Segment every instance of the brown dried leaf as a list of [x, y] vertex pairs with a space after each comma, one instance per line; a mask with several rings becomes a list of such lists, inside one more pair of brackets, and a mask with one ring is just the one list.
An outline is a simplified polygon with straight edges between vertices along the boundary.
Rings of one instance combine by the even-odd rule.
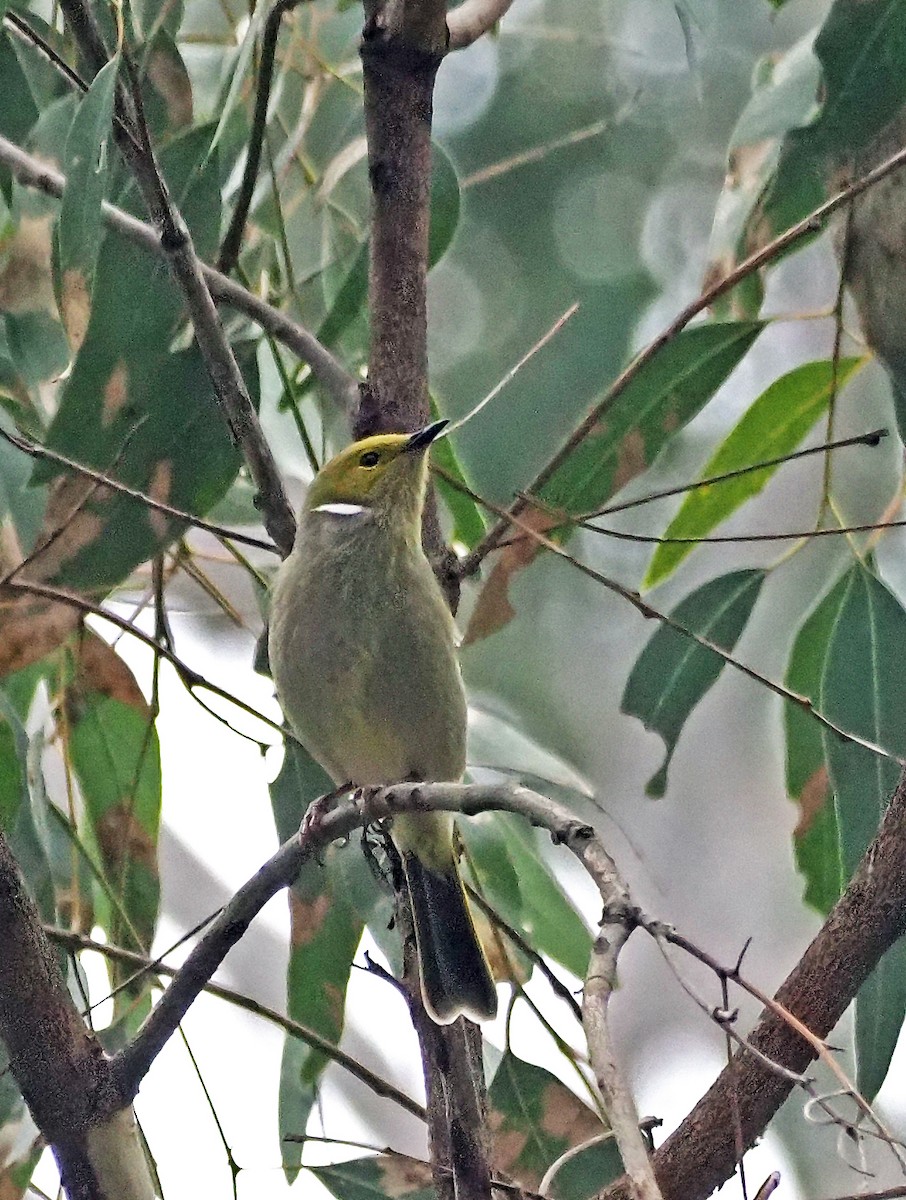
[[52, 217], [23, 218], [11, 236], [0, 243], [0, 310], [16, 314], [43, 310], [55, 315], [56, 309], [51, 268], [51, 239]]
[[75, 686], [84, 692], [94, 692], [114, 699], [135, 709], [144, 716], [150, 717], [150, 709], [132, 671], [109, 644], [89, 630], [83, 629], [79, 638], [76, 654]]
[[108, 809], [96, 824], [96, 830], [104, 862], [115, 872], [121, 867], [137, 863], [144, 866], [152, 876], [157, 874], [157, 856], [154, 842], [129, 808], [123, 804], [115, 804]]
[[91, 310], [91, 297], [87, 279], [83, 271], [73, 268], [64, 272], [61, 284], [60, 309], [62, 320], [73, 354], [77, 354], [83, 343], [87, 332]]
[[176, 49], [169, 40], [157, 39], [146, 61], [146, 75], [165, 104], [169, 129], [174, 132], [192, 125], [193, 119], [193, 99], [190, 79]]
[[319, 893], [310, 901], [302, 900], [292, 889], [289, 894], [290, 898], [291, 946], [296, 947], [308, 945], [318, 937], [322, 925], [331, 905], [331, 897], [325, 892]]
[[[496, 561], [479, 595], [463, 640], [463, 645], [471, 644], [491, 635], [506, 626], [516, 615], [509, 598], [509, 591], [513, 577], [530, 564], [537, 555], [540, 547], [528, 534], [522, 535], [518, 527], [513, 527], [510, 542], [500, 550]], [[520, 515], [521, 523], [536, 531], [545, 533], [557, 524], [557, 517], [538, 509], [530, 508]]]
[[793, 836], [799, 840], [805, 836], [831, 794], [830, 782], [826, 765], [822, 764], [813, 773], [805, 783], [798, 797], [800, 812]]
[[13, 595], [6, 589], [0, 596], [0, 678], [31, 665], [56, 649], [79, 625], [82, 615], [72, 606], [20, 593]]
[[432, 1186], [432, 1173], [429, 1165], [406, 1158], [384, 1154], [375, 1159], [380, 1175], [382, 1194], [391, 1198], [407, 1196], [416, 1191]]

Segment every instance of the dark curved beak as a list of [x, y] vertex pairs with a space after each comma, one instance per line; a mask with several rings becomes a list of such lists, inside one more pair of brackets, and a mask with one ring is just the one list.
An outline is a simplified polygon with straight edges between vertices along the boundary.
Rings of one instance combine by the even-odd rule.
[[439, 436], [449, 423], [448, 419], [442, 419], [426, 426], [411, 435], [404, 448], [406, 452], [415, 451], [423, 451]]

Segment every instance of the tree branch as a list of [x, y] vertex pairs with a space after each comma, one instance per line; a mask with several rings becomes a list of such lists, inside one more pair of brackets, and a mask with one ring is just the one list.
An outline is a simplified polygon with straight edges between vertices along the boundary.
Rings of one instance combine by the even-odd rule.
[[[115, 1077], [124, 1096], [134, 1096], [148, 1069], [197, 996], [264, 905], [295, 879], [304, 863], [332, 841], [345, 837], [364, 824], [407, 811], [443, 810], [471, 815], [500, 809], [526, 817], [532, 823], [551, 832], [553, 840], [574, 853], [597, 885], [605, 908], [601, 936], [613, 943], [603, 960], [594, 954], [587, 984], [591, 996], [587, 1000], [589, 1049], [608, 1097], [618, 1098], [614, 1130], [625, 1161], [633, 1164], [643, 1179], [641, 1160], [644, 1145], [636, 1117], [630, 1123], [628, 1113], [636, 1114], [631, 1098], [608, 1049], [606, 1007], [619, 950], [639, 916], [611, 858], [593, 828], [574, 818], [566, 808], [527, 788], [508, 785], [404, 784], [365, 794], [358, 793], [315, 822], [306, 822], [229, 902], [192, 951], [137, 1036], [114, 1060]], [[638, 1195], [657, 1196], [652, 1177]]]
[[228, 275], [236, 265], [259, 171], [262, 146], [266, 135], [267, 115], [279, 33], [283, 15], [299, 4], [302, 0], [276, 0], [266, 17], [263, 34], [254, 111], [244, 170], [233, 213], [218, 256], [218, 270]]
[[[877, 834], [847, 888], [803, 956], [776, 994], [775, 1001], [821, 1039], [829, 1034], [888, 949], [906, 932], [906, 778], [904, 773], [894, 793]], [[665, 1200], [703, 1200], [733, 1174], [741, 1152], [755, 1144], [795, 1084], [790, 1077], [782, 1077], [744, 1050], [738, 1052], [694, 1109], [654, 1155], [654, 1166]], [[763, 1012], [747, 1043], [792, 1073], [800, 1074], [816, 1056], [814, 1044], [802, 1037], [776, 1009]], [[631, 1191], [623, 1179], [602, 1193], [601, 1200], [628, 1200]], [[726, 1116], [735, 1104], [742, 1147], [736, 1144], [737, 1130]]]
[[466, 0], [447, 14], [447, 24], [449, 39], [448, 50], [453, 51], [466, 48], [494, 27], [511, 7], [513, 0]]
[[131, 1160], [129, 1141], [120, 1137], [120, 1115], [129, 1103], [118, 1090], [113, 1070], [99, 1043], [85, 1026], [69, 996], [55, 954], [42, 929], [38, 912], [29, 895], [5, 838], [0, 833], [0, 1038], [8, 1051], [11, 1070], [39, 1129], [52, 1147], [69, 1200], [97, 1200], [114, 1195], [124, 1198], [152, 1195], [151, 1187], [109, 1190], [118, 1161]]
[[[750, 256], [680, 311], [674, 320], [627, 365], [553, 457], [524, 491], [537, 494], [582, 441], [601, 423], [616, 401], [642, 369], [697, 316], [746, 278], [775, 259], [802, 239], [821, 232], [829, 217], [840, 208], [906, 164], [906, 146], [835, 195], [772, 241]], [[483, 560], [499, 543], [507, 532], [508, 522], [501, 518], [471, 552], [457, 563], [460, 578], [475, 573]], [[528, 501], [520, 496], [510, 507], [509, 515], [517, 516], [526, 509]]]
[[[202, 265], [202, 273], [213, 297], [247, 316], [284, 345], [311, 368], [313, 375], [340, 409], [348, 415], [358, 400], [358, 384], [324, 345], [307, 329], [210, 266]], [[0, 135], [0, 162], [9, 168], [20, 184], [58, 198], [62, 196], [67, 181], [60, 172], [30, 155]], [[152, 227], [113, 205], [103, 202], [102, 215], [107, 225], [158, 257], [165, 256], [160, 237]]]

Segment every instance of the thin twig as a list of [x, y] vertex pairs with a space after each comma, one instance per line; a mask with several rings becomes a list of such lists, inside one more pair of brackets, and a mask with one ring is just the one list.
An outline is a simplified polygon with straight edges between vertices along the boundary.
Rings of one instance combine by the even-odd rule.
[[544, 976], [554, 993], [568, 1005], [577, 1021], [582, 1022], [582, 1010], [571, 991], [553, 972], [541, 954], [530, 945], [517, 930], [507, 923], [475, 888], [467, 883], [466, 890], [471, 900], [504, 935], [535, 964]]
[[904, 767], [906, 760], [881, 746], [842, 728], [816, 709], [808, 697], [796, 693], [739, 660], [723, 648], [643, 600], [640, 594], [582, 562], [542, 533], [532, 528], [512, 513], [482, 498], [481, 503], [508, 523], [579, 571], [630, 603], [647, 619], [653, 619], [722, 659], [725, 663], [804, 711], [841, 740], [857, 745]]
[[[94, 616], [114, 625], [138, 640], [163, 657], [174, 667], [181, 681], [194, 694], [194, 688], [201, 688], [227, 701], [261, 722], [282, 736], [297, 740], [291, 732], [232, 693], [207, 679], [166, 647], [162, 646], [152, 637], [125, 619], [80, 595], [63, 588], [29, 580], [12, 579], [3, 586], [9, 590], [18, 591], [42, 597], [71, 607], [86, 615]], [[222, 720], [219, 714], [211, 712]]]
[[639, 534], [621, 531], [581, 521], [578, 527], [618, 540], [631, 541], [643, 544], [657, 544], [661, 545], [738, 544], [781, 541], [789, 540], [806, 542], [817, 538], [865, 532], [874, 532], [906, 527], [906, 518], [851, 526], [824, 527], [805, 530], [741, 535], [704, 535], [692, 537], [671, 537]]
[[[580, 443], [596, 428], [616, 401], [645, 366], [697, 316], [743, 280], [770, 262], [803, 238], [819, 233], [830, 216], [853, 198], [870, 188], [891, 173], [906, 164], [906, 146], [876, 167], [837, 193], [783, 233], [741, 262], [723, 278], [704, 291], [701, 296], [684, 307], [671, 323], [623, 369], [607, 390], [603, 398], [591, 410], [526, 490], [531, 493], [539, 492]], [[459, 565], [460, 577], [474, 573], [485, 556], [494, 549], [507, 530], [508, 523], [502, 518]], [[525, 501], [516, 500], [509, 511], [516, 516], [525, 509]]]
[[62, 466], [116, 492], [133, 498], [152, 510], [211, 533], [223, 539], [231, 539], [273, 553], [278, 553], [276, 546], [271, 542], [218, 525], [158, 500], [139, 490], [114, 479], [108, 474], [87, 466], [0, 426], [0, 434], [6, 441], [32, 458], [47, 460]]
[[[359, 1079], [362, 1083], [376, 1094], [389, 1099], [421, 1120], [425, 1118], [424, 1108], [390, 1083], [374, 1073], [317, 1032], [246, 995], [214, 982], [207, 982], [204, 991], [268, 1021], [317, 1050]], [[165, 964], [160, 957], [154, 959], [118, 946], [98, 942], [85, 935], [45, 923], [43, 929], [50, 939], [72, 950], [87, 950], [94, 951], [113, 961], [139, 968], [128, 983], [148, 973], [172, 978], [177, 975], [179, 969]]]
[[299, 4], [302, 0], [275, 0], [265, 20], [263, 32], [253, 119], [247, 146], [245, 166], [233, 213], [218, 256], [217, 268], [228, 276], [236, 265], [259, 171], [262, 146], [266, 136], [267, 114], [276, 56], [277, 44], [283, 15]]
[[[841, 1088], [841, 1093], [851, 1098], [860, 1112], [874, 1124], [880, 1138], [890, 1147], [900, 1166], [906, 1166], [906, 1160], [900, 1152], [901, 1144], [887, 1128], [835, 1058], [824, 1039], [818, 1036], [788, 1008], [742, 975], [741, 965], [745, 950], [732, 968], [725, 968], [709, 953], [671, 927], [642, 920], [640, 924], [654, 937], [665, 959], [684, 990], [708, 1012], [710, 1007], [699, 999], [679, 974], [662, 944], [668, 942], [705, 965], [724, 983], [730, 981], [757, 1000], [764, 1009], [774, 1014], [802, 1038], [836, 1078]], [[838, 1124], [839, 1119], [824, 1099], [809, 1086], [811, 1081], [801, 1076], [793, 1081], [807, 1088], [816, 1103]], [[759, 1051], [741, 1039], [736, 1039], [754, 1054], [759, 1055]], [[783, 1067], [768, 1060], [768, 1065], [777, 1070], [786, 1071]], [[727, 1033], [732, 1032], [727, 1024]]]
[[580, 304], [575, 301], [531, 347], [504, 375], [488, 394], [463, 416], [447, 427], [442, 436], [446, 437], [462, 427], [470, 421], [506, 387], [519, 372], [540, 350], [544, 348], [575, 314], [579, 310]]
[[513, 0], [465, 0], [447, 14], [447, 25], [449, 37], [448, 50], [453, 51], [466, 48], [492, 29], [503, 17], [512, 5]]
[[[852, 446], [877, 447], [881, 440], [889, 436], [889, 430], [882, 427], [865, 433], [823, 443], [712, 476], [706, 477], [692, 482], [655, 491], [633, 499], [606, 505], [584, 513], [577, 514], [574, 520], [588, 520], [623, 512], [659, 500], [724, 483], [749, 474], [819, 454], [823, 454]], [[537, 503], [533, 497], [526, 493], [525, 498], [531, 502]]]

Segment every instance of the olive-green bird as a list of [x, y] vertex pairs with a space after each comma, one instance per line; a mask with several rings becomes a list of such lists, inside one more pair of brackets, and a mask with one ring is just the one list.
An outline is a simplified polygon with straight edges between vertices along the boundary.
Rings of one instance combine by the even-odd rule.
[[[322, 467], [309, 488], [292, 552], [279, 570], [273, 590], [268, 650], [274, 679], [286, 717], [301, 742], [338, 785], [379, 786], [408, 781], [459, 781], [465, 768], [466, 703], [456, 651], [454, 622], [421, 545], [421, 527], [427, 480], [427, 449], [447, 423], [440, 420], [413, 434], [379, 435], [355, 443]], [[446, 1025], [462, 1014], [479, 1021], [496, 1016], [497, 992], [472, 922], [453, 849], [453, 818], [447, 813], [397, 816], [391, 833], [403, 861], [412, 906], [425, 1007], [434, 1021]]]

